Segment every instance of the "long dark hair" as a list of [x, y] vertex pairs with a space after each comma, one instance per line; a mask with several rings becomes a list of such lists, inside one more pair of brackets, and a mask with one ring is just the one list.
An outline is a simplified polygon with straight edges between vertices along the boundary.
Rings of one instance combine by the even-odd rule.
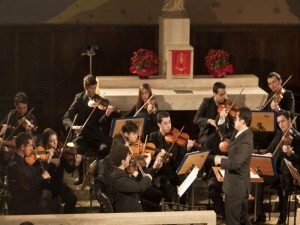
[[144, 102], [142, 98], [142, 90], [145, 89], [148, 91], [149, 95], [149, 98], [152, 94], [152, 91], [150, 85], [147, 83], [143, 83], [145, 84], [141, 84], [139, 88], [139, 92], [136, 106], [136, 110], [137, 112], [140, 108], [141, 107], [143, 106]]
[[56, 135], [57, 137], [57, 134], [54, 130], [50, 128], [47, 128], [43, 131], [41, 139], [42, 143], [42, 145], [45, 149], [47, 146], [49, 138], [51, 135]]

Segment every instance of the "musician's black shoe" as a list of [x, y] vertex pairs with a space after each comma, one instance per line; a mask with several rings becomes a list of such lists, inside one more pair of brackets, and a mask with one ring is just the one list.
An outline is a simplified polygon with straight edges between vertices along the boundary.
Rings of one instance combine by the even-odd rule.
[[257, 220], [256, 218], [256, 223], [259, 224], [264, 224], [266, 221], [266, 216], [264, 215], [258, 215]]
[[287, 224], [279, 219], [277, 223], [277, 225], [285, 225]]
[[75, 180], [74, 185], [79, 185], [83, 183], [83, 178], [81, 177], [77, 177]]

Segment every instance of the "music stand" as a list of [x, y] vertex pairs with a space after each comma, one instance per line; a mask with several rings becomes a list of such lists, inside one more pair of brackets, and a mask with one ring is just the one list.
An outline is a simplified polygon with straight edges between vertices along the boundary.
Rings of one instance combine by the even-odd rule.
[[250, 128], [252, 131], [256, 131], [273, 132], [276, 130], [276, 115], [275, 111], [271, 110], [264, 110], [260, 111], [252, 110], [251, 112], [252, 116], [252, 120], [251, 123]]
[[116, 134], [121, 133], [122, 127], [125, 123], [125, 122], [129, 120], [136, 124], [137, 126], [142, 128], [141, 132], [141, 136], [143, 135], [143, 131], [145, 126], [145, 117], [127, 117], [125, 118], [113, 118], [112, 120], [110, 132], [110, 136], [113, 138]]
[[184, 157], [180, 165], [176, 171], [177, 176], [178, 175], [190, 173], [178, 188], [177, 191], [179, 197], [181, 197], [194, 181], [197, 178], [198, 172], [202, 167], [204, 164], [209, 153], [209, 151], [199, 152], [201, 151], [197, 151], [195, 152], [187, 153]]
[[[294, 211], [294, 224], [296, 224], [297, 204], [298, 206], [297, 191], [297, 186], [300, 186], [300, 176], [297, 170], [292, 164], [290, 161], [284, 158], [284, 160], [294, 180], [294, 189], [293, 196], [295, 200]], [[290, 209], [290, 205], [289, 203], [289, 207], [288, 214]], [[289, 225], [289, 220], [288, 223]]]
[[254, 169], [259, 175], [260, 176], [276, 176], [277, 174], [276, 169], [276, 165], [275, 158], [272, 156], [267, 156], [255, 154], [252, 154], [251, 160], [250, 163], [250, 167]]

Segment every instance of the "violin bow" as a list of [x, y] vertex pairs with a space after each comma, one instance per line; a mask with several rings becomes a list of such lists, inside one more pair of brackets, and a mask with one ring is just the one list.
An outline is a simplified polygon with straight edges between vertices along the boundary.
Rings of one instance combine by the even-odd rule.
[[[43, 173], [46, 171], [44, 165], [43, 165], [41, 160], [39, 156], [37, 154], [36, 156], [39, 162]], [[34, 138], [33, 137], [32, 133], [30, 130], [30, 134], [34, 149], [37, 149]], [[32, 154], [34, 154], [33, 152]]]
[[140, 111], [144, 108], [146, 104], [148, 104], [150, 100], [154, 97], [153, 93], [150, 97], [140, 108], [134, 115], [133, 117], [136, 117]]
[[244, 89], [243, 87], [242, 90], [240, 92], [237, 96], [232, 103], [230, 107], [227, 111], [229, 112], [232, 108], [242, 93]]
[[129, 149], [132, 155], [132, 157], [136, 163], [136, 164], [142, 175], [144, 178], [146, 175], [146, 174], [142, 168], [138, 160], [136, 159], [130, 146], [123, 133], [121, 131], [121, 134], [125, 142], [125, 146], [126, 146], [126, 144]]
[[[2, 119], [1, 123], [2, 125], [2, 121], [3, 123], [5, 119], [8, 119], [7, 120], [7, 124], [8, 126], [10, 119], [12, 110], [11, 112], [10, 110], [8, 114], [4, 119], [3, 121]], [[6, 128], [3, 134], [3, 140], [5, 140], [5, 137], [7, 129]], [[5, 141], [3, 141], [0, 146], [0, 148], [1, 150], [4, 142]]]
[[74, 117], [71, 127], [69, 130], [69, 131], [66, 138], [63, 146], [59, 156], [58, 158], [60, 159], [62, 155], [63, 150], [65, 147], [70, 136], [72, 129], [73, 125], [74, 125], [76, 120], [78, 116], [78, 115], [77, 113]]
[[294, 75], [290, 75], [285, 82], [281, 85], [281, 89], [279, 89], [275, 92], [274, 93], [270, 99], [266, 101], [266, 103], [262, 106], [260, 110], [263, 110], [273, 99], [277, 94], [285, 85], [292, 77]]
[[272, 154], [274, 157], [277, 152], [280, 146], [284, 140], [284, 138], [290, 130], [292, 127], [292, 126], [296, 120], [297, 119], [297, 115], [296, 115], [291, 123], [290, 127], [286, 130], [280, 141], [276, 147], [273, 153]]

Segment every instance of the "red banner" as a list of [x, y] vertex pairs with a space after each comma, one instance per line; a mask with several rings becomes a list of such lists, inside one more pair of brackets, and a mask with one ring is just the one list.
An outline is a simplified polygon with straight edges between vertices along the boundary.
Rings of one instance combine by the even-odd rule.
[[172, 50], [172, 75], [175, 76], [183, 75], [186, 76], [190, 76], [191, 56], [191, 50]]

